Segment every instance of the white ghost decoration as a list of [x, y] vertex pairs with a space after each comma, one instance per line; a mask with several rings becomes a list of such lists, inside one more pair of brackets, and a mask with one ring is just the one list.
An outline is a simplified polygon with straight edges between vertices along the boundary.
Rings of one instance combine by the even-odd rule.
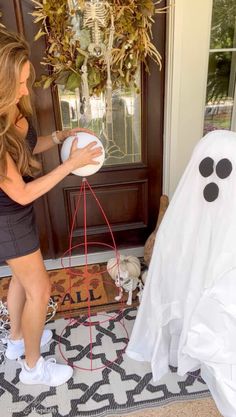
[[126, 352], [129, 357], [137, 360], [150, 362], [154, 380], [159, 380], [168, 370], [169, 365], [177, 366], [179, 375], [201, 368], [202, 375], [210, 390], [221, 413], [226, 417], [236, 416], [236, 133], [222, 130], [209, 133], [198, 143], [167, 210], [158, 231], [140, 307]]

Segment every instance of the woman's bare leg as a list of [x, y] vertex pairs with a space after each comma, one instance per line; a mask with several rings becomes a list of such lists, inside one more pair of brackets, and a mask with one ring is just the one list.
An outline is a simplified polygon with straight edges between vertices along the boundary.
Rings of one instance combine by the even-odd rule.
[[26, 300], [26, 296], [25, 291], [19, 280], [13, 275], [10, 281], [7, 298], [7, 306], [10, 318], [11, 326], [11, 340], [18, 340], [23, 337], [21, 325], [21, 319], [24, 307]]
[[[48, 301], [50, 297], [50, 280], [44, 265], [40, 249], [35, 252], [19, 258], [13, 259], [7, 261], [15, 277], [17, 277], [25, 292], [26, 298], [21, 317], [21, 325], [25, 346], [25, 350], [26, 362], [30, 368], [34, 367], [40, 356], [40, 343], [43, 330], [45, 323]], [[16, 326], [14, 322], [12, 326]]]

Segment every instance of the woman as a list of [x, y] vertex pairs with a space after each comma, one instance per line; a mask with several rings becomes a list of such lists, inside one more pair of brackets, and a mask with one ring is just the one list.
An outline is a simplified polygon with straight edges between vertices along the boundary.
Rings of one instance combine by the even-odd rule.
[[11, 333], [5, 355], [10, 359], [15, 359], [25, 353], [25, 361], [20, 361], [22, 368], [20, 375], [20, 381], [26, 384], [44, 384], [50, 386], [55, 386], [65, 383], [72, 375], [72, 368], [66, 365], [57, 364], [54, 359], [44, 360], [40, 353], [40, 347], [47, 343], [52, 336], [51, 330], [43, 330], [50, 293], [50, 281], [44, 265], [37, 233], [32, 202], [50, 190], [75, 169], [90, 164], [99, 164], [94, 159], [102, 154], [101, 148], [94, 147], [96, 141], [79, 150], [76, 145], [77, 138], [74, 140], [68, 160], [44, 176], [34, 179], [35, 174], [39, 169], [39, 163], [34, 159], [34, 155], [46, 151], [57, 143], [62, 142], [67, 136], [74, 135], [79, 129], [57, 132], [45, 137], [38, 137], [30, 120], [31, 110], [29, 94], [33, 71], [29, 58], [29, 48], [27, 43], [19, 36], [1, 29], [0, 34], [0, 190], [0, 262], [6, 262], [12, 270], [12, 277], [9, 289], [7, 302], [11, 325]]

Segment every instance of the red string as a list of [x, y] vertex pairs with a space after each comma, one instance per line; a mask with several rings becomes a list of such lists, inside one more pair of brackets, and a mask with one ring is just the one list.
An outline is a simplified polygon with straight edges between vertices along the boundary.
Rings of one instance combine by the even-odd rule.
[[[124, 316], [121, 322], [121, 320], [117, 321], [117, 322], [121, 327], [124, 331], [124, 336], [126, 340], [127, 341], [124, 341], [125, 346], [121, 350], [117, 352], [117, 357], [112, 361], [107, 360], [105, 365], [104, 365], [94, 368], [90, 366], [90, 368], [81, 367], [71, 363], [72, 362], [68, 361], [63, 352], [61, 345], [61, 340], [63, 337], [63, 335], [69, 325], [73, 325], [77, 323], [77, 320], [70, 320], [69, 324], [63, 329], [59, 337], [59, 349], [60, 353], [63, 358], [68, 364], [74, 368], [76, 368], [85, 371], [94, 371], [103, 369], [108, 367], [115, 362], [120, 359], [125, 352], [128, 344], [129, 339], [129, 335], [126, 327], [124, 321]], [[97, 322], [91, 324], [94, 326], [101, 323], [101, 321], [95, 321]], [[110, 316], [107, 314], [102, 313], [101, 315], [104, 316]], [[110, 319], [105, 321], [111, 321], [112, 319], [111, 317]], [[91, 349], [90, 352], [91, 354]]]
[[[84, 246], [85, 266], [85, 271], [83, 275], [85, 279], [85, 284], [87, 292], [88, 304], [88, 321], [89, 333], [90, 355], [90, 369], [83, 368], [73, 365], [75, 367], [79, 368], [83, 370], [89, 370], [91, 371], [104, 368], [105, 366], [98, 368], [94, 369], [92, 364], [93, 360], [92, 355], [93, 357], [92, 350], [93, 345], [92, 336], [92, 328], [93, 324], [91, 318], [91, 301], [89, 288], [90, 286], [90, 274], [88, 270], [88, 245], [92, 244], [101, 245], [107, 246], [111, 248], [115, 251], [115, 255], [117, 262], [111, 267], [118, 266], [118, 276], [119, 274], [119, 254], [116, 245], [112, 229], [105, 213], [97, 197], [93, 190], [89, 184], [86, 178], [83, 178], [78, 197], [74, 214], [72, 220], [70, 232], [69, 237], [69, 248], [63, 256], [67, 253], [69, 253], [69, 268], [65, 268], [63, 264], [63, 259], [61, 259], [61, 264], [64, 269], [69, 271], [69, 293], [71, 296], [72, 290], [72, 276], [75, 275], [71, 269], [71, 259], [72, 249], [80, 246]], [[109, 230], [112, 240], [113, 246], [105, 244], [101, 242], [88, 242], [87, 229], [87, 210], [86, 189], [86, 185], [94, 198], [101, 212]], [[80, 205], [82, 194], [83, 196], [83, 212], [84, 216], [83, 220], [84, 234], [84, 243], [74, 246], [72, 246], [73, 233], [75, 226], [77, 215]], [[72, 309], [70, 309], [69, 322], [68, 326], [75, 323], [75, 321], [71, 315]], [[120, 310], [116, 316], [110, 317], [106, 314], [109, 318], [107, 321], [115, 320], [120, 312]], [[59, 349], [64, 359], [66, 359], [62, 353], [60, 342], [61, 337], [60, 335], [59, 344]], [[127, 337], [128, 333], [124, 323], [124, 317], [123, 319], [122, 327], [125, 329]], [[108, 363], [113, 363], [117, 361], [120, 355], [113, 361]], [[121, 353], [123, 354], [128, 343], [128, 341], [125, 347]], [[120, 303], [125, 303], [122, 299]], [[101, 274], [101, 270], [97, 273]], [[79, 322], [79, 318], [77, 321]]]
[[89, 327], [90, 348], [90, 368], [92, 371], [92, 335], [91, 314], [91, 302], [89, 288], [90, 280], [89, 282], [88, 267], [88, 255], [87, 234], [87, 214], [86, 193], [86, 179], [83, 179], [84, 186], [83, 190], [84, 210], [84, 238], [85, 258], [85, 281], [87, 290], [88, 306]]

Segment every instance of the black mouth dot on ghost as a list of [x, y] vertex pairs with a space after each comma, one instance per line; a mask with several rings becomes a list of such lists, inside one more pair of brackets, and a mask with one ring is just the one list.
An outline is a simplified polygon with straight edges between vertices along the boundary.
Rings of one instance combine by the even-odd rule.
[[216, 200], [218, 198], [219, 192], [219, 188], [217, 184], [212, 182], [212, 183], [207, 184], [204, 189], [203, 192], [204, 199], [208, 202], [212, 202]]
[[224, 179], [230, 176], [231, 173], [233, 168], [230, 160], [226, 158], [224, 158], [219, 161], [216, 166], [216, 172], [217, 176], [221, 179]]
[[200, 162], [199, 166], [199, 170], [200, 174], [204, 177], [208, 177], [213, 174], [214, 170], [214, 160], [210, 157], [206, 157]]

